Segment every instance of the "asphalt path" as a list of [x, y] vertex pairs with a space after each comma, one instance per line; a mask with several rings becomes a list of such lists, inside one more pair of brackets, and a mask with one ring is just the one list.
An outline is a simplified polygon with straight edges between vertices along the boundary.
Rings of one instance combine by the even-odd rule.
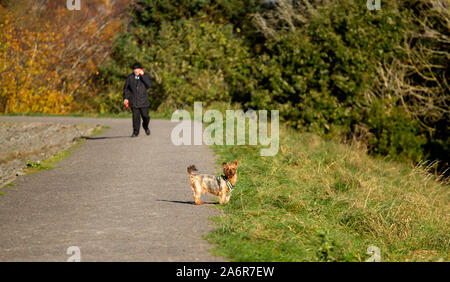
[[224, 261], [221, 257], [213, 256], [209, 250], [212, 246], [201, 237], [215, 228], [208, 218], [219, 213], [214, 207], [216, 199], [205, 197], [206, 205], [194, 206], [186, 167], [194, 163], [200, 171], [213, 174], [218, 172], [215, 156], [207, 146], [174, 146], [169, 135], [176, 124], [166, 120], [150, 120], [152, 135], [146, 136], [143, 129], [137, 138], [131, 138], [131, 118], [32, 117], [26, 116], [1, 116], [0, 121], [33, 121], [86, 124], [102, 124], [110, 127], [101, 134], [87, 139], [67, 157], [58, 163], [58, 168], [18, 177], [14, 186], [4, 188], [5, 195], [0, 196], [0, 261], [65, 261], [77, 253], [66, 253], [72, 245], [80, 250], [81, 261]]

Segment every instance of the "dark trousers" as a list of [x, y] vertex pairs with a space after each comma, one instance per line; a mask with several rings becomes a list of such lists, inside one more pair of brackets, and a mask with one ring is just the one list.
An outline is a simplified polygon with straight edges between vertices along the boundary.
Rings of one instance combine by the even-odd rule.
[[144, 129], [144, 130], [148, 129], [150, 119], [149, 112], [149, 107], [145, 107], [139, 108], [131, 107], [132, 113], [133, 131], [135, 134], [139, 134], [141, 118], [142, 115], [142, 121], [143, 119], [142, 125]]

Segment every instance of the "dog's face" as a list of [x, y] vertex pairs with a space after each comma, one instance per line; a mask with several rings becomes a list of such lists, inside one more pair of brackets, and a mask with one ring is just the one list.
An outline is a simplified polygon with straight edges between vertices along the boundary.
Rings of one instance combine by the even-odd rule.
[[231, 164], [226, 162], [223, 162], [222, 164], [224, 171], [224, 175], [229, 178], [234, 177], [232, 176], [236, 175], [238, 166], [237, 161], [238, 160], [234, 160]]

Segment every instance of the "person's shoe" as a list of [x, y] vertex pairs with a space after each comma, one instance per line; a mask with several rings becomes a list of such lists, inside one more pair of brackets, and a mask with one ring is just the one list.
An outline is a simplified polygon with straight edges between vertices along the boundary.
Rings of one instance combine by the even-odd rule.
[[145, 131], [146, 135], [150, 135], [151, 134], [150, 129], [146, 129]]
[[139, 135], [135, 133], [134, 132], [131, 136], [133, 139], [133, 137], [137, 137]]

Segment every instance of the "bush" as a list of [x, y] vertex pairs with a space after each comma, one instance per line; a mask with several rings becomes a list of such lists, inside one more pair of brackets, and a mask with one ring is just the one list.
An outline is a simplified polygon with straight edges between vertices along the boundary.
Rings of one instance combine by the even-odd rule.
[[365, 1], [345, 0], [290, 1], [280, 0], [268, 4], [263, 1], [226, 1], [216, 0], [168, 1], [142, 0], [133, 7], [128, 32], [118, 37], [109, 63], [102, 67], [100, 76], [104, 81], [104, 91], [97, 101], [107, 111], [120, 111], [122, 85], [132, 63], [136, 60], [143, 61], [155, 82], [150, 100], [153, 109], [166, 112], [182, 107], [189, 108], [196, 101], [202, 101], [208, 105], [233, 103], [245, 109], [278, 109], [283, 122], [300, 130], [317, 132], [324, 136], [356, 141], [366, 146], [371, 153], [418, 161], [429, 158], [442, 160], [442, 169], [449, 166], [444, 156], [450, 155], [448, 137], [449, 120], [447, 71], [445, 63], [448, 59], [448, 5], [443, 1], [412, 0], [383, 2], [381, 11], [368, 11]]
[[[368, 105], [365, 95], [376, 74], [377, 62], [396, 55], [395, 47], [402, 40], [405, 21], [397, 11], [389, 9], [382, 13], [371, 13], [363, 4], [352, 1], [343, 1], [315, 7], [300, 7], [296, 9], [286, 1], [280, 1], [280, 7], [265, 17], [276, 19], [269, 22], [260, 16], [259, 20], [262, 32], [267, 35], [265, 63], [257, 68], [256, 74], [260, 82], [259, 87], [266, 90], [271, 97], [261, 104], [258, 94], [252, 101], [252, 106], [265, 107], [273, 101], [286, 106], [281, 113], [289, 123], [297, 127], [313, 128], [327, 133], [333, 125], [344, 125], [350, 129], [352, 119], [358, 120], [360, 116], [359, 109]], [[284, 20], [292, 23], [288, 30], [282, 29]], [[303, 13], [304, 22], [295, 21], [298, 13]], [[282, 13], [290, 10], [291, 14]]]
[[444, 167], [448, 166], [442, 156], [449, 155], [448, 142], [448, 121], [448, 86], [443, 63], [448, 55], [444, 46], [438, 43], [448, 36], [448, 30], [442, 26], [448, 19], [448, 11], [440, 1], [432, 5], [426, 1], [392, 1], [384, 3], [381, 11], [369, 11], [363, 2], [350, 0], [340, 1], [315, 1], [313, 6], [304, 1], [278, 1], [274, 9], [267, 13], [255, 15], [255, 19], [260, 31], [266, 38], [264, 54], [260, 57], [264, 63], [255, 66], [255, 75], [258, 82], [248, 106], [259, 108], [278, 108], [285, 122], [299, 129], [315, 131], [328, 136], [340, 135], [343, 139], [353, 139], [361, 128], [365, 129], [364, 136], [358, 136], [359, 141], [367, 145], [370, 152], [402, 159], [409, 158], [417, 161], [431, 157], [443, 159]]
[[399, 107], [391, 107], [388, 102], [378, 101], [371, 105], [370, 111], [367, 113], [367, 117], [364, 119], [367, 126], [371, 129], [372, 135], [368, 137], [368, 145], [369, 151], [377, 154], [390, 156], [405, 160], [411, 160], [418, 162], [424, 157], [423, 145], [427, 142], [423, 133], [421, 133], [420, 128], [416, 121], [406, 114], [403, 108]]
[[253, 83], [249, 75], [251, 60], [242, 39], [233, 34], [232, 25], [224, 25], [207, 22], [203, 19], [192, 18], [173, 22], [163, 22], [154, 39], [157, 44], [142, 45], [138, 48], [132, 37], [124, 36], [117, 42], [114, 49], [113, 58], [118, 58], [102, 70], [105, 78], [110, 80], [112, 85], [114, 81], [118, 92], [121, 88], [125, 77], [130, 71], [129, 66], [136, 60], [142, 62], [153, 78], [154, 85], [151, 96], [151, 105], [152, 109], [165, 108], [175, 109], [193, 105], [194, 101], [202, 101], [206, 106], [214, 102], [224, 102], [231, 103], [233, 99], [237, 100], [250, 91]]

